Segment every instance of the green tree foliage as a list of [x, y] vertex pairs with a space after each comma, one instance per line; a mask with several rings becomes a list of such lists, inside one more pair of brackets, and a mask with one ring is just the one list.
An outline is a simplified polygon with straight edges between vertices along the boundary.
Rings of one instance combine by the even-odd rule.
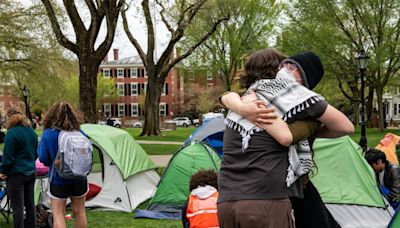
[[[238, 69], [242, 68], [244, 58], [249, 54], [255, 51], [268, 46], [268, 41], [274, 34], [274, 30], [281, 7], [275, 0], [249, 0], [245, 1], [237, 0], [226, 0], [221, 2], [220, 6], [222, 11], [226, 12], [230, 12], [230, 19], [222, 23], [220, 27], [196, 52], [191, 59], [195, 65], [208, 66], [212, 70], [214, 74], [221, 76], [225, 84], [226, 90], [230, 91], [234, 79], [238, 74]], [[193, 37], [197, 37], [197, 29], [195, 28], [188, 33]], [[207, 13], [202, 19], [206, 22], [210, 19]]]
[[[290, 53], [302, 50], [312, 50], [320, 55], [324, 63], [331, 86], [342, 91], [345, 97], [353, 103], [354, 113], [358, 113], [358, 104], [360, 100], [360, 92], [359, 73], [354, 58], [357, 52], [364, 47], [371, 58], [366, 72], [369, 91], [367, 108], [371, 111], [373, 92], [376, 92], [380, 116], [383, 116], [382, 101], [383, 91], [389, 80], [395, 76], [400, 71], [400, 19], [399, 15], [400, 9], [400, 2], [396, 0], [328, 0], [324, 1], [314, 0], [303, 0], [301, 1], [292, 1], [287, 11], [290, 21], [284, 29], [278, 43], [279, 47]], [[383, 118], [380, 118], [380, 128], [383, 129]], [[337, 80], [335, 84], [329, 79]]]
[[[104, 77], [104, 76], [100, 74], [97, 76], [96, 107], [96, 111], [101, 107], [99, 102], [110, 101], [114, 101], [118, 96], [118, 92], [113, 79]], [[69, 102], [75, 106], [79, 106], [79, 77], [76, 75], [72, 75], [64, 81], [64, 87], [67, 92], [63, 95], [62, 99]]]
[[0, 81], [2, 85], [6, 87], [9, 94], [22, 98], [22, 88], [26, 85], [29, 91], [29, 97], [28, 102], [31, 108], [40, 109], [46, 109], [59, 95], [62, 90], [62, 78], [65, 72], [75, 69], [70, 65], [70, 61], [66, 60], [59, 46], [51, 36], [51, 29], [46, 22], [45, 13], [40, 5], [33, 3], [29, 4], [25, 2], [6, 0], [0, 2]]

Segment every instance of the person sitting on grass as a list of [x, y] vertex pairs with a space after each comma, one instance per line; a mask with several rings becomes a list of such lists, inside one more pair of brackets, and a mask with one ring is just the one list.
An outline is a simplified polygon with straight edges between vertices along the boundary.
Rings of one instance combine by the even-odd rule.
[[217, 210], [217, 203], [218, 193], [217, 189], [218, 185], [217, 178], [217, 173], [213, 170], [201, 170], [192, 176], [189, 184], [190, 194], [188, 199], [185, 203], [182, 209], [182, 217], [183, 227], [186, 228], [202, 227], [206, 228], [211, 227], [219, 227], [218, 223]]
[[386, 159], [386, 155], [381, 150], [370, 148], [365, 154], [365, 158], [374, 170], [376, 174], [377, 181], [382, 192], [387, 198], [392, 207], [395, 209], [399, 206], [400, 202], [399, 203], [400, 184], [399, 167], [396, 165], [391, 163]]

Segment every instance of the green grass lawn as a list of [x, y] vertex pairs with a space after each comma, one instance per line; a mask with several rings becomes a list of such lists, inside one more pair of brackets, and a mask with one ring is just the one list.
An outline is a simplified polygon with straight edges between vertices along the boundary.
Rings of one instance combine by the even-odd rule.
[[[379, 129], [375, 128], [367, 128], [366, 130], [366, 134], [368, 147], [376, 147], [379, 143], [386, 133], [394, 133], [392, 134], [400, 135], [400, 129], [387, 129], [383, 132], [380, 132]], [[360, 139], [361, 133], [361, 128], [356, 126], [355, 133], [349, 136], [354, 140], [354, 141], [358, 143]]]
[[175, 130], [169, 130], [161, 131], [161, 134], [158, 136], [140, 136], [140, 134], [142, 130], [141, 128], [128, 128], [122, 129], [130, 133], [135, 139], [139, 140], [160, 141], [169, 141], [184, 142], [192, 133], [196, 128], [192, 126], [190, 127], [179, 127]]

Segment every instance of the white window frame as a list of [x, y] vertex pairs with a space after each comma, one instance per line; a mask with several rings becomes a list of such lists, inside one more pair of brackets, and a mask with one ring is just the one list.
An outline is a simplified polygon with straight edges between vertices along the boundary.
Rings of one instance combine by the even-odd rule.
[[[138, 83], [136, 82], [134, 83], [130, 83], [131, 96], [137, 96], [139, 92], [138, 87]], [[133, 88], [136, 87], [135, 89]]]
[[109, 103], [105, 103], [103, 104], [104, 110], [104, 114], [107, 116], [111, 116], [112, 112], [111, 114], [111, 104]]
[[118, 106], [118, 111], [117, 113], [118, 117], [125, 116], [125, 103], [118, 103], [117, 108]]
[[124, 78], [124, 69], [122, 68], [117, 68], [117, 78]]
[[[131, 116], [139, 116], [139, 107], [138, 103], [131, 103]], [[134, 114], [134, 110], [136, 110], [136, 114]]]
[[213, 80], [213, 77], [211, 71], [207, 71], [207, 81], [209, 81]]
[[138, 76], [138, 71], [137, 73], [138, 69], [139, 68], [130, 68], [130, 78], [137, 78]]
[[162, 116], [166, 116], [166, 104], [167, 103], [163, 102], [159, 104], [159, 115]]
[[166, 87], [167, 83], [164, 83], [163, 88], [161, 95], [164, 96], [166, 95]]
[[125, 87], [124, 83], [117, 83], [118, 96], [125, 96]]
[[398, 115], [398, 107], [399, 107], [397, 103], [394, 103], [393, 110], [393, 115]]
[[104, 68], [103, 70], [103, 74], [105, 78], [110, 78], [111, 76], [111, 69], [107, 68]]

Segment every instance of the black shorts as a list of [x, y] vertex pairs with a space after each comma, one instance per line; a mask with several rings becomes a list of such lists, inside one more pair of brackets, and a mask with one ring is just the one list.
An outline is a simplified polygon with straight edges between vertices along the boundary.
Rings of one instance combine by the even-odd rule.
[[55, 185], [57, 184], [50, 184], [50, 189], [49, 187], [48, 195], [53, 199], [66, 199], [70, 197], [73, 198], [78, 198], [83, 197], [87, 194], [88, 190], [88, 185], [87, 181], [71, 184]]

